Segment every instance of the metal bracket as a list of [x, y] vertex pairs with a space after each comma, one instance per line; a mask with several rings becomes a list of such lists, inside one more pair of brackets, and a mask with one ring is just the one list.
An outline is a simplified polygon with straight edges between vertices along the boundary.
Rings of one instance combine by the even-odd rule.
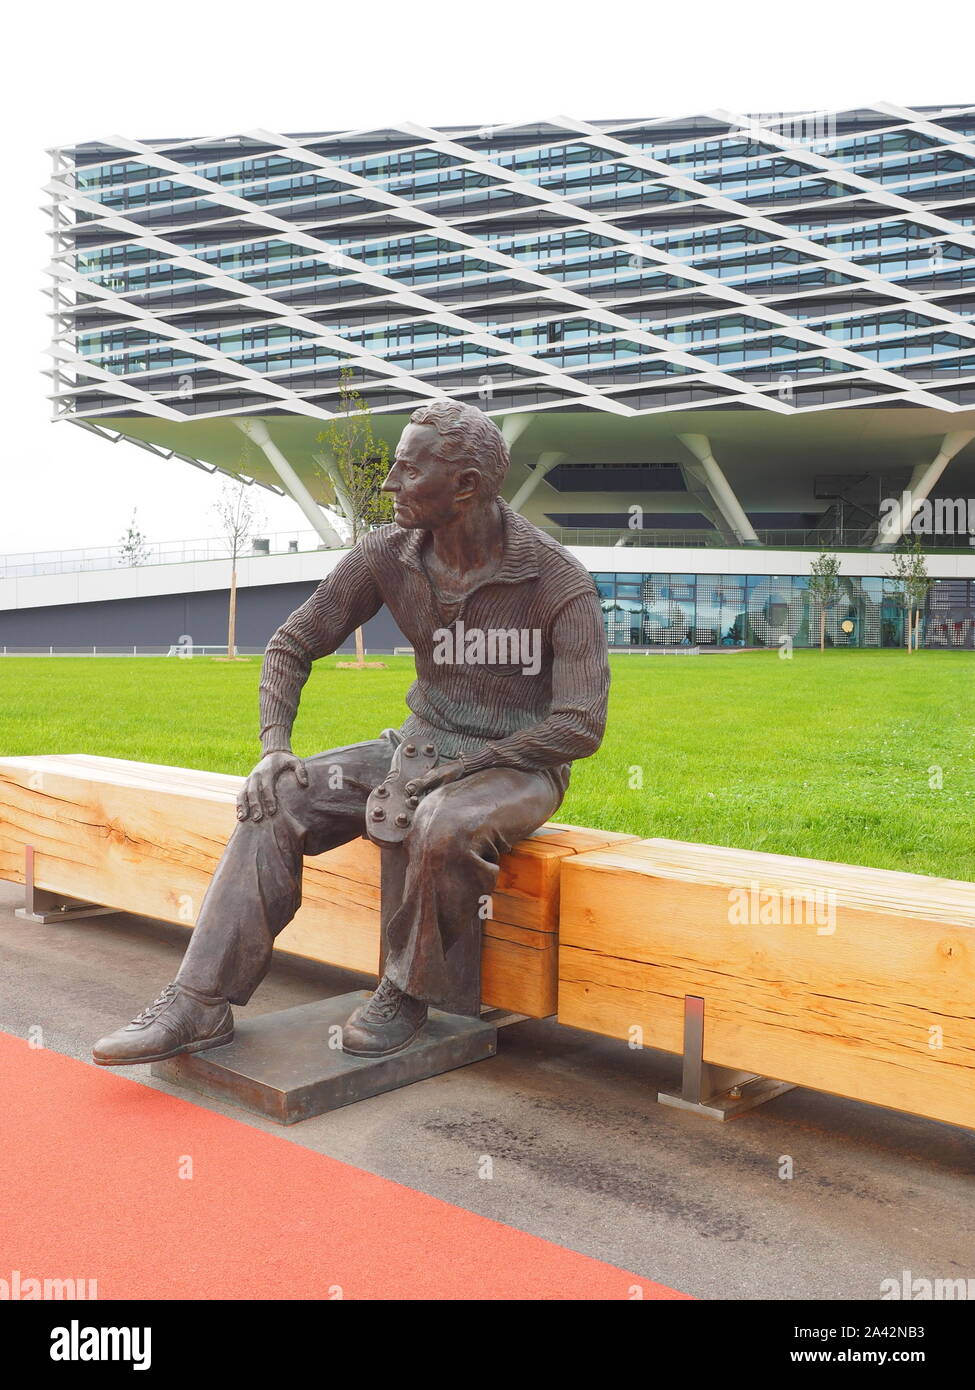
[[44, 924], [111, 913], [117, 909], [81, 901], [37, 887], [35, 883], [34, 860], [35, 854], [33, 845], [25, 845], [25, 906], [14, 911], [18, 918], [38, 924]]
[[508, 1011], [500, 1008], [496, 1008], [482, 1004], [480, 1015], [481, 1021], [491, 1023], [498, 1028], [504, 1027], [524, 1021], [528, 1021], [531, 1016]]
[[777, 1081], [745, 1071], [739, 1071], [705, 1062], [703, 1056], [705, 1000], [696, 996], [685, 996], [682, 1081], [680, 1093], [661, 1091], [657, 1093], [657, 1103], [689, 1111], [723, 1121], [759, 1105], [794, 1088], [793, 1084]]

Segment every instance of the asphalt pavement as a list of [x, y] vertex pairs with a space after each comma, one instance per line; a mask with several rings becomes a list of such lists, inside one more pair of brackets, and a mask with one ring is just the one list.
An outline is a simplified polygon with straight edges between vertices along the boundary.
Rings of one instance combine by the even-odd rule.
[[[975, 1133], [799, 1088], [723, 1124], [656, 1104], [656, 1092], [679, 1085], [679, 1058], [573, 1030], [549, 1020], [518, 1023], [501, 1029], [498, 1056], [287, 1128], [166, 1084], [139, 1066], [118, 1073], [390, 1179], [704, 1299], [879, 1299], [890, 1278], [969, 1279], [975, 1292]], [[92, 1043], [146, 1006], [175, 975], [187, 937], [183, 929], [120, 913], [41, 927], [14, 917], [24, 890], [0, 882], [0, 1029], [22, 1038], [39, 1027], [44, 1046], [89, 1062]], [[369, 986], [362, 976], [281, 955], [242, 1018]]]

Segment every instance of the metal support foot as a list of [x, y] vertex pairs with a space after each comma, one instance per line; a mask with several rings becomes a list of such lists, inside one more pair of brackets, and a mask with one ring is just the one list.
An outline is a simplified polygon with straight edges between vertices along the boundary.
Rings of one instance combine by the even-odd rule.
[[81, 901], [37, 887], [35, 883], [34, 862], [34, 847], [28, 844], [25, 848], [25, 906], [15, 910], [15, 915], [20, 919], [39, 924], [45, 924], [112, 913], [117, 909]]
[[480, 1018], [482, 1022], [488, 1022], [499, 1028], [529, 1020], [531, 1016], [485, 1005], [481, 1005]]
[[679, 1093], [662, 1091], [657, 1094], [658, 1103], [700, 1114], [723, 1121], [759, 1105], [794, 1088], [792, 1083], [780, 1082], [745, 1071], [740, 1071], [704, 1062], [703, 1056], [705, 1000], [696, 996], [685, 996], [682, 1085]]

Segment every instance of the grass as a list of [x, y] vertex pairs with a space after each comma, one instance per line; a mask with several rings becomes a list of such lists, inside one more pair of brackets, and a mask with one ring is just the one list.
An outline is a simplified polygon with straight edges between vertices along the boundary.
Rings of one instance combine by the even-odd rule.
[[[596, 757], [577, 763], [560, 819], [609, 829], [975, 880], [975, 654], [962, 652], [796, 651], [789, 661], [772, 652], [686, 657], [615, 656], [609, 727]], [[0, 755], [81, 752], [245, 774], [259, 757], [257, 708], [260, 660], [227, 665], [205, 659], [0, 658]], [[317, 663], [304, 693], [295, 731], [295, 749], [303, 755], [372, 736], [405, 718], [403, 698], [414, 673], [411, 658], [390, 658], [386, 671], [339, 671], [331, 658]]]

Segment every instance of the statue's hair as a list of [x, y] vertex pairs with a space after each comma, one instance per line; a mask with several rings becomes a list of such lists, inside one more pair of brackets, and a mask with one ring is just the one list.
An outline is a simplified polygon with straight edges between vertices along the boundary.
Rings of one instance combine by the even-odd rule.
[[479, 468], [494, 496], [500, 492], [510, 461], [509, 451], [501, 433], [492, 420], [480, 410], [464, 402], [446, 398], [432, 401], [414, 410], [410, 418], [411, 424], [431, 426], [441, 439], [437, 447], [437, 457], [448, 463]]

